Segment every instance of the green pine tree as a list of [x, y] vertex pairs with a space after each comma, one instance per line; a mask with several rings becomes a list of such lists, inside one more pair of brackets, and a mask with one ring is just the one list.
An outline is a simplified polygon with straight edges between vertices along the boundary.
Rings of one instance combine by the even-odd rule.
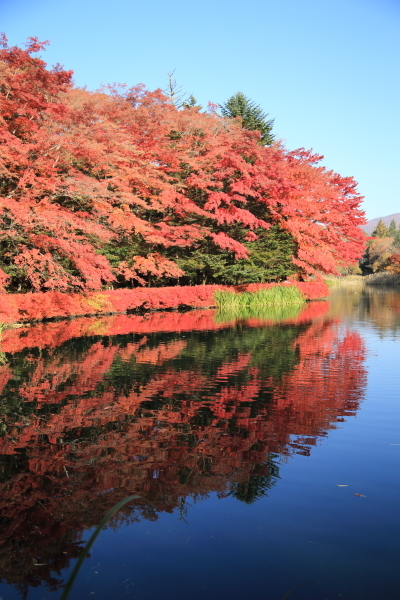
[[394, 245], [398, 247], [400, 247], [400, 222], [394, 236]]
[[395, 238], [397, 230], [396, 222], [393, 218], [388, 229], [388, 236], [394, 238]]
[[374, 237], [382, 238], [388, 236], [388, 229], [387, 227], [382, 220], [383, 219], [380, 219], [377, 226], [376, 226], [371, 235]]
[[202, 108], [202, 106], [198, 104], [197, 100], [192, 93], [183, 103], [183, 107], [187, 109], [190, 108], [196, 108], [199, 110], [203, 109]]
[[242, 118], [242, 125], [244, 129], [251, 130], [258, 130], [261, 134], [260, 144], [264, 145], [271, 145], [275, 139], [272, 133], [273, 119], [267, 119], [268, 114], [263, 111], [260, 106], [248, 98], [242, 92], [238, 92], [232, 96], [222, 105], [220, 105], [222, 115], [229, 118], [235, 118], [239, 116]]

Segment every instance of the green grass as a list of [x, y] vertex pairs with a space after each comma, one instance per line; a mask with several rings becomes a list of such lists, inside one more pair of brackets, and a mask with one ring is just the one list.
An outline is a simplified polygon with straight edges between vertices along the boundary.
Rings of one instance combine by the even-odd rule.
[[254, 292], [246, 292], [240, 293], [217, 290], [213, 296], [220, 311], [234, 311], [253, 310], [257, 308], [271, 306], [299, 305], [305, 302], [299, 290], [294, 286], [275, 286], [269, 289], [264, 289]]
[[102, 530], [115, 513], [127, 503], [134, 499], [140, 498], [141, 496], [133, 495], [123, 499], [111, 508], [94, 531], [82, 551], [71, 573], [61, 596], [61, 600], [67, 600], [68, 597], [75, 580], [81, 568], [83, 563], [96, 539]]

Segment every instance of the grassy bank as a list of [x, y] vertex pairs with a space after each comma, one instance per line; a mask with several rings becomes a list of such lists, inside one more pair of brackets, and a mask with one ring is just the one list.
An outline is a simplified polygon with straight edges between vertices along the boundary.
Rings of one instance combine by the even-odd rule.
[[360, 284], [364, 284], [366, 279], [363, 275], [358, 275], [336, 276], [332, 275], [330, 276], [325, 276], [324, 281], [329, 288], [332, 288], [338, 286], [349, 285]]
[[335, 276], [330, 276], [324, 277], [324, 281], [329, 288], [332, 288], [337, 286], [358, 285], [385, 285], [389, 286], [394, 285], [400, 285], [400, 274], [395, 274], [387, 272], [378, 272], [366, 276], [358, 275], [350, 275], [341, 277]]

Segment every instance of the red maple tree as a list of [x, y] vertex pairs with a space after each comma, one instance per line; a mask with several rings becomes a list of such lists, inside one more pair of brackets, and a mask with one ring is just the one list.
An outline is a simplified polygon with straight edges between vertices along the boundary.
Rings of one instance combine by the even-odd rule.
[[[165, 248], [194, 246], [203, 240], [242, 259], [250, 256], [245, 241], [257, 239], [257, 231], [276, 225], [290, 233], [295, 243], [293, 262], [304, 275], [335, 271], [338, 264], [353, 262], [362, 254], [364, 235], [359, 227], [364, 221], [355, 180], [338, 175], [318, 165], [322, 157], [305, 150], [287, 151], [280, 143], [265, 148], [257, 143], [259, 133], [241, 129], [235, 121], [220, 117], [213, 111], [204, 114], [196, 108], [177, 110], [160, 91], [149, 92], [141, 85], [130, 88], [114, 86], [95, 92], [74, 88], [70, 72], [57, 65], [51, 71], [35, 54], [46, 46], [35, 38], [29, 38], [26, 48], [8, 47], [4, 34], [0, 54], [0, 93], [1, 257], [5, 266], [0, 273], [0, 285], [4, 286], [11, 278], [24, 281], [34, 290], [68, 290], [99, 289], [115, 280], [145, 284], [149, 275], [160, 279], [180, 277], [182, 271], [175, 262], [163, 254]], [[124, 257], [111, 265], [103, 248], [112, 242], [126, 249]], [[234, 224], [248, 232], [244, 238], [236, 235]]]

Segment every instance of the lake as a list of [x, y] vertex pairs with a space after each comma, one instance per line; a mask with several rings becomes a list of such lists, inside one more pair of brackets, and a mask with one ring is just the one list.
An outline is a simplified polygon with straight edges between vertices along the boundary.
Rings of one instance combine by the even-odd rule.
[[205, 310], [128, 315], [44, 323], [4, 331], [1, 343], [0, 388], [0, 599], [57, 600], [86, 540], [111, 506], [129, 495], [139, 495], [123, 508], [100, 534], [72, 589], [69, 599], [218, 600], [282, 600], [398, 600], [400, 596], [400, 289], [350, 286], [334, 288], [329, 300], [238, 315]]

